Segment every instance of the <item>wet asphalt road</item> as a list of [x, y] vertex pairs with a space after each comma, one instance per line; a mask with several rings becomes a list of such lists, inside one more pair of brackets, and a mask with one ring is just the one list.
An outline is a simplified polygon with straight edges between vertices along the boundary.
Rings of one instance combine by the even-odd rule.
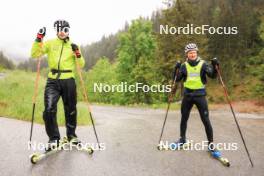
[[[238, 142], [239, 151], [223, 151], [223, 155], [229, 159], [231, 163], [231, 168], [225, 167], [215, 160], [209, 157], [208, 151], [158, 151], [156, 147], [164, 116], [164, 110], [139, 109], [133, 108], [113, 107], [93, 106], [92, 110], [97, 123], [96, 127], [100, 141], [106, 144], [106, 151], [97, 151], [91, 156], [79, 151], [62, 151], [51, 156], [33, 166], [30, 162], [29, 155], [33, 152], [27, 149], [27, 143], [29, 136], [30, 123], [6, 118], [0, 118], [0, 147], [1, 151], [0, 164], [1, 176], [30, 176], [28, 175], [40, 176], [58, 175], [69, 176], [81, 175], [105, 176], [157, 176], [164, 175], [168, 176], [179, 175], [183, 176], [204, 175], [213, 175], [244, 176], [252, 175], [257, 176], [263, 175], [264, 171], [264, 115], [238, 114], [240, 124], [253, 159], [255, 167], [251, 168], [237, 130], [231, 113], [227, 112], [215, 111], [211, 112], [211, 120], [214, 130], [215, 142]], [[196, 142], [199, 142], [205, 139], [205, 132], [196, 110], [194, 110], [189, 120], [187, 134], [188, 137]], [[180, 112], [174, 111], [169, 113], [163, 140], [175, 141], [179, 135], [179, 122]], [[77, 129], [77, 133], [80, 139], [84, 142], [95, 142], [94, 134], [91, 127], [84, 126]], [[43, 125], [34, 125], [33, 141], [42, 142], [46, 142], [47, 140]], [[65, 128], [61, 127], [60, 130], [62, 137], [65, 133]]]

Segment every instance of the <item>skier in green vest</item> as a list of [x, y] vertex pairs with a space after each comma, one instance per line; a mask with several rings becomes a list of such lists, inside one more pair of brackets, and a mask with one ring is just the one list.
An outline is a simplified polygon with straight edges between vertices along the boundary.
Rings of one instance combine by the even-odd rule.
[[[190, 112], [194, 104], [197, 107], [206, 132], [208, 143], [208, 147], [209, 151], [213, 152], [214, 148], [213, 141], [213, 130], [209, 119], [209, 115], [208, 106], [206, 98], [206, 91], [205, 86], [207, 82], [207, 76], [211, 78], [217, 78], [217, 72], [215, 68], [217, 66], [219, 66], [219, 61], [216, 59], [211, 60], [211, 65], [208, 64], [198, 56], [198, 48], [196, 44], [192, 43], [186, 45], [185, 49], [185, 53], [187, 57], [186, 61], [182, 64], [179, 62], [176, 64], [174, 72], [174, 77], [176, 76], [176, 82], [179, 82], [183, 80], [184, 84], [184, 95], [181, 106], [181, 112], [180, 135], [180, 139], [175, 143], [176, 147], [179, 147], [186, 143], [186, 136], [187, 122], [189, 118]], [[177, 76], [176, 73], [176, 69], [178, 69]]]
[[49, 72], [44, 95], [44, 102], [45, 108], [43, 113], [43, 117], [45, 124], [46, 132], [49, 138], [47, 150], [49, 150], [53, 147], [59, 145], [60, 135], [56, 116], [57, 112], [57, 104], [61, 96], [62, 98], [64, 107], [66, 126], [66, 133], [69, 141], [78, 145], [79, 141], [75, 132], [77, 124], [77, 110], [76, 106], [77, 102], [77, 98], [75, 78], [74, 72], [76, 68], [75, 62], [77, 61], [81, 68], [85, 63], [78, 46], [70, 41], [69, 36], [69, 32], [70, 26], [68, 22], [64, 20], [57, 20], [54, 24], [54, 28], [57, 34], [57, 38], [53, 39], [43, 42], [43, 39], [46, 33], [46, 28], [44, 27], [40, 29], [34, 42], [32, 47], [31, 54], [32, 58], [39, 58], [44, 55], [47, 55], [48, 59], [48, 63], [50, 71]]

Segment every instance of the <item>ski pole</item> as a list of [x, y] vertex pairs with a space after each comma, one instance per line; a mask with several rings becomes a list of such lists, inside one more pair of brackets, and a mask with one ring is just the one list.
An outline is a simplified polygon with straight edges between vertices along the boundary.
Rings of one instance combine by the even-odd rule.
[[[164, 130], [167, 119], [169, 108], [170, 110], [171, 100], [171, 99], [174, 95], [174, 93], [171, 93], [169, 96], [168, 101], [168, 105], [166, 111], [165, 117], [163, 123], [161, 132], [158, 143], [160, 144]], [[175, 94], [177, 89], [176, 81], [178, 73], [179, 72], [177, 68], [176, 73], [176, 74], [173, 81], [172, 88], [174, 89], [175, 87]]]
[[33, 98], [32, 100], [33, 104], [32, 111], [31, 126], [30, 133], [30, 145], [31, 147], [31, 143], [33, 130], [34, 119], [35, 113], [36, 100], [38, 92], [38, 88], [40, 73], [40, 68], [41, 58], [38, 58], [37, 69], [37, 73], [35, 81], [34, 92]]
[[90, 105], [88, 99], [88, 98], [84, 84], [84, 83], [80, 67], [79, 63], [77, 62], [77, 58], [76, 60], [77, 72], [78, 72], [80, 79], [81, 85], [83, 92], [83, 94], [85, 101], [87, 104], [88, 112], [89, 110], [90, 120], [91, 120], [94, 132], [99, 148], [100, 150], [100, 145], [96, 130], [94, 122], [91, 111]]
[[245, 141], [241, 130], [237, 119], [232, 105], [230, 100], [229, 97], [226, 86], [225, 85], [222, 78], [220, 69], [218, 65], [216, 65], [216, 69], [222, 86], [223, 87], [226, 99], [230, 106], [231, 111], [233, 115], [235, 122], [241, 138], [245, 148], [247, 155], [252, 167], [254, 166], [249, 152]]

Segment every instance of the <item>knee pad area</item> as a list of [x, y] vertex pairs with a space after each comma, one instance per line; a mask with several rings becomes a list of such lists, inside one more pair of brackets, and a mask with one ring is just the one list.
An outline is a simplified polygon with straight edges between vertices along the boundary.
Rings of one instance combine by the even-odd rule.
[[43, 113], [43, 117], [44, 119], [48, 119], [56, 117], [56, 114], [57, 112], [53, 110], [45, 110]]

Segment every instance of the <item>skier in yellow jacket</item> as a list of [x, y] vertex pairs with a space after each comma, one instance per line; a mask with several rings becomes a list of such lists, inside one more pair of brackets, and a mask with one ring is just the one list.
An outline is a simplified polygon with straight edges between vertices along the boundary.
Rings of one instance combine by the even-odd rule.
[[81, 54], [78, 46], [72, 43], [69, 39], [69, 32], [70, 26], [68, 22], [64, 20], [58, 20], [53, 24], [57, 34], [57, 38], [43, 42], [43, 39], [46, 33], [46, 28], [44, 27], [38, 31], [37, 37], [32, 47], [31, 53], [31, 57], [38, 58], [44, 55], [48, 55], [48, 63], [50, 71], [49, 72], [44, 95], [44, 100], [45, 108], [43, 113], [43, 117], [45, 124], [46, 131], [49, 138], [49, 146], [46, 150], [50, 150], [54, 145], [58, 145], [60, 139], [60, 135], [58, 127], [56, 115], [57, 113], [57, 104], [61, 96], [62, 98], [64, 107], [66, 126], [66, 133], [69, 141], [76, 144], [80, 142], [77, 137], [75, 132], [77, 123], [77, 110], [76, 106], [77, 102], [77, 98], [75, 78], [74, 72], [76, 65], [75, 66], [76, 59], [80, 66], [83, 67], [85, 63], [84, 59]]

